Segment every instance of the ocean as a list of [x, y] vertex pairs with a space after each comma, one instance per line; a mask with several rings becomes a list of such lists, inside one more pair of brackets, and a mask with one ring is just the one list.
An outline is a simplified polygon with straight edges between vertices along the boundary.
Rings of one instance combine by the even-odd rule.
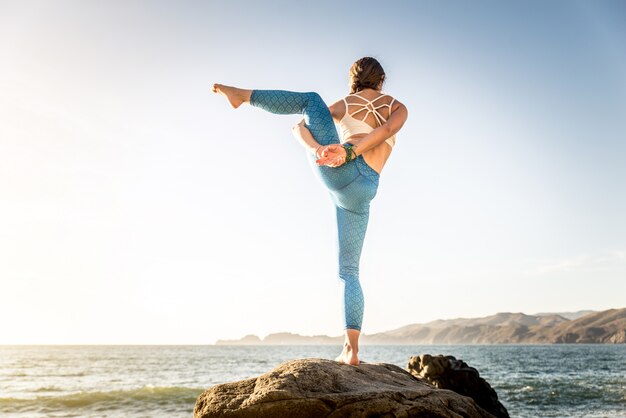
[[[319, 358], [334, 359], [341, 350], [340, 346], [104, 346], [0, 346], [0, 417], [32, 418], [43, 417], [170, 417], [191, 417], [196, 397], [205, 389], [216, 384], [253, 377], [269, 371], [282, 362], [298, 358]], [[626, 417], [626, 345], [445, 345], [399, 346], [365, 345], [360, 346], [361, 360], [371, 363], [386, 362], [405, 368], [410, 356], [426, 353], [452, 355], [476, 368], [495, 390], [512, 417]]]

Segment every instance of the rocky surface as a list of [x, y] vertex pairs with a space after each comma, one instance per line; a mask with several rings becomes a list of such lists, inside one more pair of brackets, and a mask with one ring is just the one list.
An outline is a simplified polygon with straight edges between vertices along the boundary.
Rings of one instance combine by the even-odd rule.
[[505, 407], [499, 402], [497, 394], [493, 388], [481, 377], [476, 369], [468, 365], [463, 361], [452, 356], [444, 356], [442, 355], [432, 356], [428, 354], [423, 354], [419, 356], [412, 356], [407, 367], [410, 373], [421, 379], [424, 379], [437, 387], [443, 389], [449, 389], [459, 394], [470, 397], [475, 400], [478, 405], [498, 418], [509, 418], [509, 415]]
[[493, 417], [490, 413], [481, 408], [472, 398], [460, 395], [450, 390], [438, 388], [395, 365], [384, 363], [365, 363], [355, 366], [324, 359], [309, 358], [289, 361], [278, 366], [273, 370], [255, 378], [213, 386], [198, 396], [194, 410], [194, 418], [225, 417], [269, 417], [276, 418], [287, 417], [310, 418], [333, 417], [411, 417], [454, 418]]

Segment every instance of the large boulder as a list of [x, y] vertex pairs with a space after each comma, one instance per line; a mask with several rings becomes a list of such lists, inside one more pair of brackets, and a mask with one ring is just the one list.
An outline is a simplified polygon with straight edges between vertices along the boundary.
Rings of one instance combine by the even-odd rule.
[[508, 410], [499, 402], [497, 394], [493, 388], [481, 377], [476, 369], [468, 365], [463, 361], [452, 356], [422, 354], [410, 358], [407, 368], [409, 372], [418, 378], [423, 379], [441, 389], [448, 389], [462, 395], [471, 397], [478, 405], [498, 418], [509, 418]]
[[365, 363], [355, 366], [324, 359], [306, 358], [286, 362], [260, 376], [240, 381], [213, 386], [198, 396], [194, 410], [194, 418], [223, 417], [269, 417], [276, 418], [287, 417], [310, 418], [333, 417], [411, 417], [454, 418], [493, 417], [472, 399], [445, 389], [439, 389], [396, 365], [384, 363]]

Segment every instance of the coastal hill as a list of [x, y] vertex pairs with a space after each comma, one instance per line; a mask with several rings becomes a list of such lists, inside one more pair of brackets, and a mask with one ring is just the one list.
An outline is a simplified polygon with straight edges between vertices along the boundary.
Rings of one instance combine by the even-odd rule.
[[[422, 324], [411, 324], [393, 330], [372, 334], [361, 334], [361, 344], [400, 345], [431, 344], [539, 344], [562, 343], [606, 343], [621, 344], [626, 343], [626, 308], [596, 312], [590, 311], [581, 311], [577, 313], [544, 313], [532, 315], [521, 313], [502, 313], [480, 318], [461, 318], [445, 320], [437, 320]], [[332, 337], [324, 335], [306, 336], [290, 333], [273, 333], [262, 339], [254, 335], [248, 335], [238, 340], [218, 340], [215, 345], [309, 345], [326, 344], [339, 345], [343, 343], [343, 336]]]

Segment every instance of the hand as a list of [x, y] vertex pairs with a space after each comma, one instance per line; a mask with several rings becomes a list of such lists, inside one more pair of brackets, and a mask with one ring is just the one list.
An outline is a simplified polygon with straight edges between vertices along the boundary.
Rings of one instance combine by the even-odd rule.
[[321, 145], [316, 149], [315, 155], [318, 160], [324, 157], [325, 158], [331, 158], [338, 156], [341, 151], [336, 148], [336, 144], [331, 144], [325, 146]]
[[319, 165], [323, 165], [331, 167], [338, 167], [345, 163], [346, 157], [346, 152], [343, 146], [339, 144], [329, 144], [331, 145], [321, 146], [316, 155], [319, 158], [315, 161]]

